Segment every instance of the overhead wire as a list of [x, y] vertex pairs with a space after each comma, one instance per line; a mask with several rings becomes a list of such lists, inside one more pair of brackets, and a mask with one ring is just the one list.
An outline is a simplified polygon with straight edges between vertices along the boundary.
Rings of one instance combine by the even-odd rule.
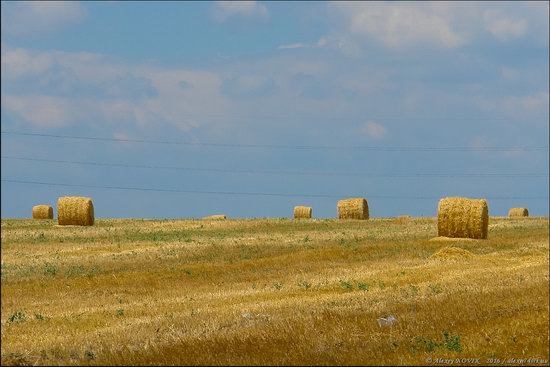
[[[35, 181], [15, 179], [1, 179], [1, 182], [11, 183], [26, 184], [67, 187], [120, 190], [133, 191], [149, 191], [175, 193], [200, 194], [232, 195], [249, 196], [293, 197], [316, 198], [340, 198], [349, 196], [351, 195], [317, 194], [286, 193], [250, 192], [218, 191], [193, 190], [141, 187], [110, 186], [83, 184], [74, 184], [54, 182]], [[433, 200], [440, 199], [442, 196], [408, 196], [386, 195], [374, 195], [368, 194], [369, 199], [397, 199], [402, 200], [406, 199], [421, 200]], [[484, 198], [491, 200], [510, 200], [514, 199], [529, 200], [548, 200], [547, 196], [484, 196]], [[361, 196], [360, 193], [355, 196]]]
[[78, 135], [65, 135], [38, 133], [21, 132], [11, 131], [1, 131], [0, 133], [5, 134], [64, 139], [112, 142], [137, 143], [150, 144], [177, 145], [236, 148], [256, 148], [279, 149], [312, 150], [350, 150], [411, 152], [416, 151], [426, 151], [430, 152], [437, 151], [441, 152], [447, 151], [498, 152], [514, 152], [523, 151], [527, 152], [542, 151], [548, 151], [549, 147], [541, 146], [483, 146], [463, 147], [457, 146], [453, 147], [417, 146], [368, 146], [346, 145], [333, 146], [325, 145], [288, 145], [266, 144], [223, 143], [180, 141], [150, 140], [123, 138], [98, 137]]
[[162, 170], [173, 170], [199, 172], [241, 174], [289, 175], [304, 176], [329, 176], [340, 177], [345, 176], [375, 178], [482, 178], [548, 178], [549, 174], [537, 173], [436, 173], [420, 173], [398, 174], [382, 174], [362, 172], [326, 171], [306, 171], [272, 170], [240, 169], [211, 168], [153, 165], [134, 164], [103, 162], [83, 161], [54, 159], [12, 156], [1, 156], [0, 159], [24, 161], [93, 166], [130, 168]]

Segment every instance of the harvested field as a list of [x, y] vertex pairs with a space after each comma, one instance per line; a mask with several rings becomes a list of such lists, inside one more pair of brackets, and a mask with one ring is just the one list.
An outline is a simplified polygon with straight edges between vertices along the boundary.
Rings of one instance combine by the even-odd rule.
[[437, 251], [431, 257], [432, 259], [449, 260], [453, 260], [470, 259], [474, 256], [471, 252], [458, 247], [447, 247]]
[[56, 226], [55, 221], [2, 220], [1, 364], [74, 365], [212, 365], [224, 364], [305, 365], [425, 365], [427, 359], [479, 358], [483, 366], [492, 358], [538, 358], [548, 363], [549, 263], [548, 218], [530, 217], [519, 220], [490, 217], [488, 240], [432, 241], [438, 231], [436, 218], [410, 218], [397, 224], [393, 218], [362, 221], [273, 219], [216, 221], [192, 220], [118, 220], [96, 219], [94, 226]]

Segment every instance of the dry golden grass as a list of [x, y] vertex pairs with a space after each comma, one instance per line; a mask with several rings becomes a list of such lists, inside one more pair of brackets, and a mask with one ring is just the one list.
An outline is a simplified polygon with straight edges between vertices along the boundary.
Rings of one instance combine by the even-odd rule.
[[59, 225], [67, 225], [90, 226], [94, 224], [94, 209], [92, 199], [85, 197], [76, 197], [73, 196], [69, 197], [60, 197], [57, 202], [58, 222]]
[[312, 209], [311, 207], [301, 206], [295, 206], [293, 211], [294, 219], [308, 219], [312, 218]]
[[[482, 365], [491, 359], [538, 358], [548, 361], [548, 285], [548, 218], [530, 217], [517, 222], [504, 218], [490, 218], [489, 240], [454, 240], [448, 250], [449, 242], [430, 241], [437, 233], [436, 218], [413, 218], [403, 223], [395, 223], [393, 218], [364, 221], [313, 220], [299, 221], [278, 219], [217, 221], [183, 220], [99, 220], [91, 227], [55, 226], [54, 221], [2, 220], [1, 364], [74, 365], [217, 365], [225, 364], [306, 365], [426, 365], [426, 358], [479, 358]], [[379, 319], [392, 315], [397, 319], [393, 326], [380, 326]]]
[[487, 201], [483, 199], [473, 199], [458, 197], [447, 197], [440, 200], [438, 206], [438, 236], [447, 237], [463, 238], [482, 239], [486, 239], [488, 232], [488, 224], [489, 218]]
[[32, 218], [35, 219], [53, 219], [53, 209], [51, 206], [47, 205], [37, 205], [32, 207]]

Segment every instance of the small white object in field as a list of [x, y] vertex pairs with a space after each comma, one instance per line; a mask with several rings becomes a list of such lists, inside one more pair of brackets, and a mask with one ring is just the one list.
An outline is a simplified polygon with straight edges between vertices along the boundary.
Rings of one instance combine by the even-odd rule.
[[398, 320], [392, 315], [389, 316], [383, 319], [383, 317], [378, 319], [378, 323], [380, 327], [385, 326], [391, 326]]

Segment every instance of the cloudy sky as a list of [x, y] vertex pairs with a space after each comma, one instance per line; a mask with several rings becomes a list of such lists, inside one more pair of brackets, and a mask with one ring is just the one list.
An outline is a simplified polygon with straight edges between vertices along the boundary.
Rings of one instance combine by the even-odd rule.
[[[488, 197], [491, 215], [505, 215], [509, 207], [527, 206], [533, 215], [548, 215], [549, 61], [549, 2], [289, 2], [2, 2], [1, 57], [1, 175], [1, 217], [28, 217], [34, 204], [56, 202], [58, 196], [80, 195], [93, 197], [97, 217], [141, 217], [152, 218], [197, 217], [221, 212], [233, 217], [282, 217], [291, 215], [293, 205], [312, 205], [316, 217], [335, 217], [337, 197], [366, 196], [372, 216], [435, 215], [439, 196]], [[43, 135], [105, 138], [113, 140], [68, 139]], [[186, 144], [137, 143], [127, 140], [178, 142]], [[147, 190], [105, 189], [96, 186], [151, 189]], [[263, 193], [284, 195], [239, 195], [235, 193]], [[521, 150], [487, 148], [528, 147]], [[54, 184], [16, 183], [9, 180]]]

